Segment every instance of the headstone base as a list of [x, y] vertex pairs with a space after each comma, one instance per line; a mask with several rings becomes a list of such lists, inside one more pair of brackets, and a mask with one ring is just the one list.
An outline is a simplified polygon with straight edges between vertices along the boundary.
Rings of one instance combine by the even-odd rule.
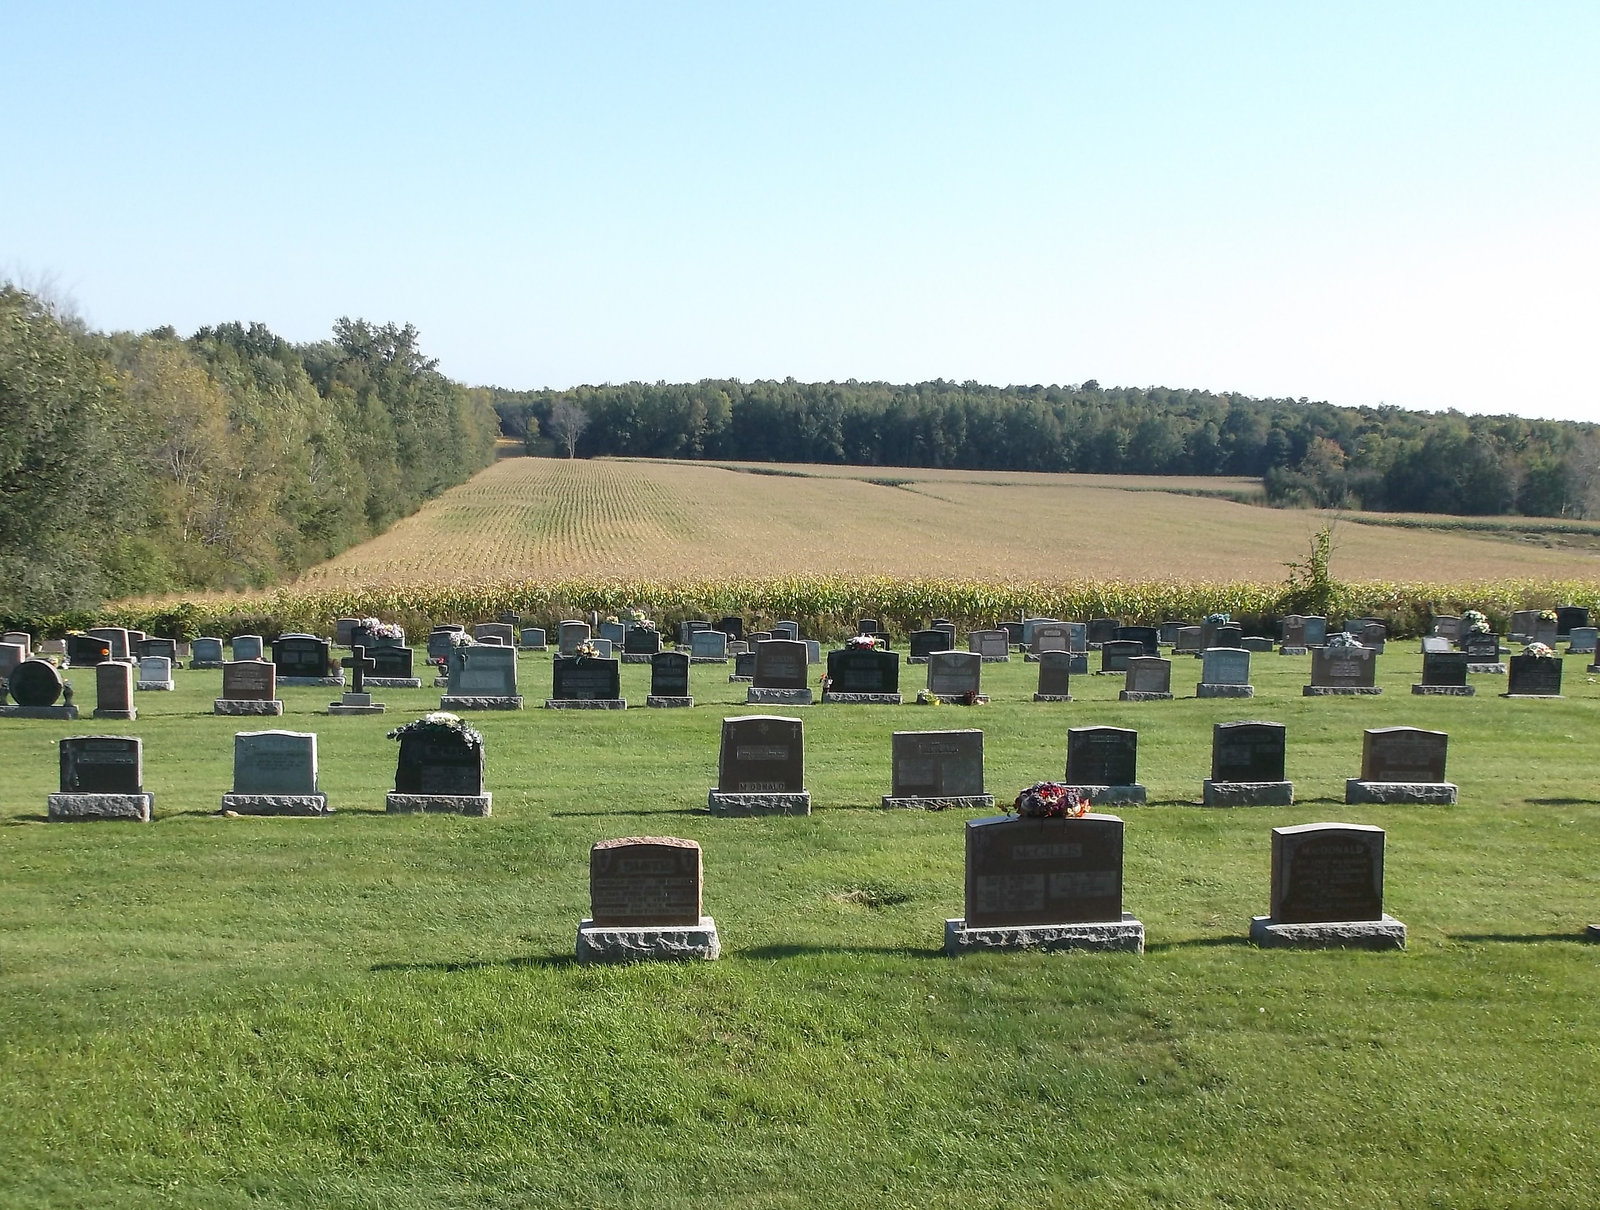
[[1274, 643], [1271, 639], [1260, 636], [1244, 636], [1241, 640], [1241, 645], [1244, 650], [1262, 653], [1273, 651]]
[[889, 694], [871, 693], [830, 692], [824, 691], [821, 699], [823, 704], [858, 704], [881, 705], [901, 705], [903, 700], [902, 695], [895, 693]]
[[476, 696], [464, 695], [458, 696], [446, 695], [441, 698], [440, 710], [445, 711], [468, 710], [522, 710], [524, 703], [522, 696]]
[[1305, 646], [1297, 646], [1285, 645], [1279, 647], [1279, 654], [1285, 656], [1303, 656], [1309, 654], [1309, 648]]
[[150, 793], [127, 794], [109, 793], [61, 793], [48, 795], [48, 816], [51, 821], [72, 821], [102, 819], [116, 819], [150, 822], [153, 797]]
[[811, 688], [795, 689], [759, 688], [752, 686], [747, 692], [747, 703], [752, 705], [809, 706], [815, 703]]
[[1376, 686], [1325, 686], [1307, 685], [1302, 687], [1303, 696], [1354, 696], [1363, 695], [1370, 696], [1382, 694], [1382, 687]]
[[648, 653], [633, 652], [633, 653], [624, 652], [620, 656], [620, 662], [623, 664], [650, 664], [652, 660], [652, 655]]
[[1196, 685], [1196, 698], [1251, 698], [1255, 695], [1253, 685], [1243, 684], [1213, 684], [1201, 682]]
[[650, 708], [686, 708], [693, 707], [694, 701], [692, 696], [647, 695], [646, 706]]
[[731, 793], [711, 789], [708, 794], [708, 809], [712, 814], [728, 816], [741, 815], [811, 815], [811, 801], [809, 791], [781, 793]]
[[993, 795], [977, 795], [910, 797], [882, 796], [881, 807], [890, 808], [921, 809], [935, 811], [951, 809], [970, 809], [993, 810], [995, 803]]
[[742, 683], [749, 684], [753, 683], [753, 676], [744, 676], [736, 674], [730, 674], [728, 677], [728, 683]]
[[1209, 807], [1265, 806], [1288, 806], [1294, 803], [1294, 784], [1289, 781], [1245, 782], [1223, 782], [1205, 779], [1203, 783], [1203, 805]]
[[1585, 937], [1588, 942], [1600, 942], [1600, 925], [1591, 924], [1586, 927]]
[[1096, 785], [1076, 784], [1068, 782], [1069, 786], [1088, 796], [1092, 804], [1125, 804], [1138, 805], [1146, 803], [1147, 799], [1146, 787], [1141, 784], [1121, 785]]
[[223, 661], [199, 660], [191, 660], [187, 666], [192, 670], [220, 670], [223, 666]]
[[218, 715], [259, 715], [282, 716], [285, 704], [279, 699], [268, 700], [215, 699], [213, 703], [213, 714]]
[[176, 687], [174, 680], [169, 679], [160, 681], [135, 680], [134, 687], [135, 691], [175, 691]]
[[624, 710], [628, 707], [625, 699], [547, 699], [544, 703], [544, 709], [600, 710]]
[[433, 688], [448, 688], [449, 680], [447, 676], [439, 676], [434, 679], [433, 684]]
[[479, 817], [490, 817], [492, 813], [492, 793], [477, 795], [455, 795], [421, 794], [391, 792], [386, 795], [386, 813], [445, 813]]
[[1564, 696], [1560, 694], [1519, 694], [1503, 693], [1498, 696], [1505, 699], [1526, 700], [1558, 700]]
[[1124, 911], [1121, 921], [1059, 924], [969, 927], [964, 919], [946, 919], [944, 951], [949, 956], [993, 950], [1023, 950], [1032, 949], [1046, 951], [1081, 950], [1116, 951], [1143, 954], [1145, 940], [1143, 923]]
[[1471, 686], [1443, 685], [1432, 685], [1413, 683], [1411, 689], [1412, 695], [1427, 696], [1462, 696], [1466, 697], [1475, 696], [1475, 688]]
[[[1169, 692], [1125, 690], [1119, 691], [1119, 700], [1129, 702], [1160, 701], [1167, 701], [1174, 700], [1174, 695]], [[1039, 695], [1035, 695], [1037, 701]]]
[[238, 815], [267, 816], [321, 816], [331, 814], [333, 810], [328, 806], [326, 793], [300, 795], [243, 794], [231, 793], [223, 795], [221, 809], [223, 813], [231, 812]]
[[[1496, 675], [1507, 675], [1507, 667], [1504, 662], [1496, 663], [1468, 663], [1467, 668], [1469, 674]], [[1588, 671], [1593, 672], [1600, 671], [1600, 666], [1590, 666]]]
[[1347, 805], [1360, 804], [1414, 803], [1427, 804], [1455, 804], [1458, 800], [1458, 787], [1452, 783], [1421, 783], [1364, 781], [1359, 779], [1347, 779], [1345, 801]]
[[591, 919], [581, 921], [577, 932], [576, 957], [580, 963], [609, 962], [702, 960], [711, 961], [720, 958], [720, 941], [713, 917], [702, 916], [698, 925], [597, 927]]
[[[918, 704], [927, 705], [935, 704], [946, 705], [967, 705], [966, 694], [936, 694], [924, 691], [917, 699]], [[979, 705], [989, 704], [990, 700], [987, 694], [975, 694], [970, 704]]]
[[548, 645], [528, 645], [518, 644], [518, 650], [523, 651], [544, 651], [548, 650]]
[[1009, 662], [1010, 658], [1009, 655], [1004, 655], [1000, 656], [982, 656], [981, 658], [983, 663], [990, 663]]
[[1056, 702], [1071, 702], [1074, 698], [1069, 694], [1058, 695], [1052, 694], [1045, 694], [1035, 693], [1032, 700], [1036, 703], [1041, 702], [1051, 703]]
[[690, 659], [692, 664], [727, 664], [729, 661], [728, 657], [704, 656], [695, 656], [691, 655]]
[[111, 719], [125, 721], [136, 720], [138, 712], [136, 707], [125, 710], [97, 708], [93, 712], [93, 717], [97, 719]]
[[275, 679], [278, 687], [343, 687], [346, 682], [344, 674], [322, 677], [279, 676]]
[[1406, 925], [1385, 913], [1381, 920], [1292, 924], [1274, 924], [1270, 917], [1253, 917], [1250, 930], [1251, 941], [1263, 948], [1323, 948], [1404, 949], [1406, 942]]
[[366, 676], [365, 684], [375, 688], [398, 689], [418, 689], [422, 687], [421, 678], [384, 677]]
[[75, 705], [31, 706], [8, 705], [0, 707], [0, 717], [63, 720], [75, 720], [79, 718], [79, 708]]
[[1577, 648], [1570, 646], [1566, 653], [1570, 655], [1583, 654], [1596, 655], [1596, 649], [1591, 647]]
[[385, 714], [387, 708], [384, 703], [348, 704], [338, 702], [329, 704], [326, 713], [331, 716]]
[[920, 657], [907, 655], [904, 659], [904, 663], [910, 665], [924, 665], [929, 662], [929, 658], [925, 655]]

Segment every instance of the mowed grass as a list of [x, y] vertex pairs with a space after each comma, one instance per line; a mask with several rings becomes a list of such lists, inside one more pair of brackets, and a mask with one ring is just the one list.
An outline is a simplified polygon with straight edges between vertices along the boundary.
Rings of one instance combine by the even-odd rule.
[[[1311, 534], [1329, 518], [1319, 513], [1270, 509], [1193, 492], [1259, 492], [1254, 481], [938, 471], [909, 468], [730, 466], [688, 462], [508, 458], [436, 500], [380, 536], [306, 572], [297, 588], [334, 588], [590, 577], [685, 579], [831, 573], [1063, 582], [1094, 578], [1280, 582], [1286, 561], [1304, 559]], [[1356, 580], [1454, 581], [1511, 578], [1577, 579], [1600, 573], [1600, 550], [1509, 543], [1498, 532], [1469, 529], [1411, 532], [1401, 528], [1336, 523], [1335, 575]]]
[[[1600, 1198], [1593, 1141], [1600, 1114], [1600, 951], [1580, 939], [1600, 911], [1593, 745], [1600, 689], [1570, 657], [1564, 701], [1505, 702], [1498, 678], [1476, 677], [1478, 699], [1412, 698], [1420, 655], [1398, 641], [1380, 661], [1381, 698], [1304, 699], [1307, 659], [1255, 655], [1256, 700], [1119, 704], [1120, 677], [1075, 677], [1073, 704], [1033, 704], [1036, 665], [987, 665], [991, 706], [803, 709], [814, 816], [802, 819], [714, 819], [702, 813], [724, 714], [749, 712], [723, 667], [695, 667], [695, 710], [482, 714], [496, 814], [489, 820], [381, 815], [397, 748], [384, 731], [437, 704], [437, 690], [381, 690], [392, 712], [382, 719], [322, 716], [329, 690], [286, 689], [284, 727], [317, 731], [332, 819], [223, 819], [212, 814], [230, 781], [231, 734], [260, 724], [206, 714], [221, 674], [180, 670], [177, 694], [141, 694], [135, 723], [5, 722], [0, 740], [0, 1203], [10, 1207], [869, 1206], [1592, 1207]], [[1127, 808], [1126, 904], [1148, 927], [1146, 955], [941, 955], [942, 920], [962, 912], [962, 815], [883, 811], [892, 730], [981, 726], [996, 796], [1061, 772], [1068, 725], [1137, 726], [1150, 807]], [[718, 919], [726, 956], [717, 964], [584, 969], [570, 960], [593, 840], [633, 834], [688, 835], [705, 846], [707, 910]], [[1388, 909], [1411, 928], [1403, 954], [1262, 952], [1245, 943], [1249, 917], [1267, 909], [1270, 827], [1323, 819], [1386, 827]], [[141, 734], [157, 822], [67, 826], [41, 822], [63, 733]], [[1362, 727], [1404, 723], [1448, 729], [1459, 807], [1344, 807], [1343, 780], [1358, 771]], [[1299, 805], [1276, 809], [1201, 810], [1212, 722], [1255, 717], [1286, 722]], [[548, 688], [549, 657], [522, 655], [523, 692], [536, 703]], [[1174, 690], [1191, 695], [1198, 661], [1174, 660]], [[625, 695], [642, 702], [647, 670], [623, 668]]]

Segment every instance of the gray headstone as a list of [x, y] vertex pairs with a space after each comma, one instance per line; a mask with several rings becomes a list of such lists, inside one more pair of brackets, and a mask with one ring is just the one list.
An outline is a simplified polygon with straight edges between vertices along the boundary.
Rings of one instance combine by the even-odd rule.
[[447, 694], [451, 696], [513, 697], [518, 695], [517, 680], [516, 650], [507, 647], [471, 645], [453, 648], [450, 657]]
[[1145, 649], [1141, 642], [1113, 640], [1101, 644], [1100, 672], [1126, 672], [1130, 659], [1145, 657]]
[[519, 640], [522, 647], [547, 647], [547, 637], [546, 632], [543, 628], [535, 627], [526, 627], [521, 629]]
[[692, 655], [704, 658], [726, 658], [728, 643], [726, 634], [716, 630], [695, 631], [691, 636], [690, 649]]
[[232, 654], [235, 661], [261, 659], [265, 649], [262, 637], [258, 635], [237, 635], [231, 641]]
[[1311, 685], [1319, 687], [1371, 687], [1375, 685], [1376, 651], [1365, 647], [1319, 647], [1312, 650]]
[[892, 798], [926, 798], [980, 796], [985, 794], [983, 768], [983, 731], [975, 729], [942, 731], [894, 732], [892, 736]]
[[798, 640], [784, 639], [770, 639], [756, 643], [752, 684], [754, 688], [785, 689], [803, 689], [807, 688], [808, 662], [805, 645]]
[[1416, 783], [1444, 782], [1448, 733], [1401, 726], [1368, 729], [1364, 731], [1361, 781]]
[[1201, 682], [1209, 684], [1243, 685], [1249, 684], [1251, 653], [1247, 650], [1228, 648], [1211, 648], [1203, 652]]
[[314, 733], [269, 730], [235, 733], [233, 792], [242, 795], [309, 795], [318, 793], [317, 737]]
[[561, 621], [558, 627], [558, 652], [563, 655], [573, 655], [579, 646], [590, 640], [590, 628], [587, 623], [575, 620]]
[[790, 620], [776, 622], [772, 628], [774, 637], [796, 640], [800, 639], [798, 623]]
[[1037, 693], [1042, 696], [1064, 697], [1070, 695], [1069, 676], [1074, 655], [1068, 651], [1048, 651], [1040, 654]]
[[1172, 664], [1168, 659], [1151, 656], [1139, 656], [1128, 660], [1124, 687], [1126, 691], [1140, 693], [1170, 693]]
[[976, 630], [968, 633], [968, 650], [985, 658], [996, 659], [1009, 657], [1009, 645], [1008, 636], [1004, 630]]
[[1122, 920], [1123, 820], [1113, 815], [1091, 814], [1073, 819], [1014, 818], [999, 816], [967, 821], [965, 915], [968, 928]]
[[155, 683], [164, 683], [172, 680], [172, 661], [165, 657], [152, 656], [141, 658], [138, 663], [138, 676], [140, 681]]
[[982, 657], [973, 652], [941, 651], [930, 654], [927, 669], [927, 687], [929, 692], [942, 697], [981, 693]]
[[511, 646], [516, 643], [515, 629], [513, 625], [497, 622], [477, 623], [473, 629], [473, 636], [475, 640], [480, 642], [487, 638], [492, 637], [499, 640], [504, 645]]
[[1072, 624], [1052, 621], [1040, 621], [1032, 624], [1029, 648], [1034, 655], [1039, 655], [1047, 651], [1061, 651], [1072, 650]]

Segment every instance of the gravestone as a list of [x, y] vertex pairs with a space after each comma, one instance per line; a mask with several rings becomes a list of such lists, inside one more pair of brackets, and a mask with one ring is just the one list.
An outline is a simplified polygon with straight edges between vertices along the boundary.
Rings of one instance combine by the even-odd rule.
[[29, 658], [29, 651], [27, 647], [19, 643], [0, 642], [0, 680], [7, 678], [16, 667]]
[[213, 702], [213, 713], [219, 715], [233, 715], [282, 716], [284, 703], [276, 698], [276, 669], [273, 664], [262, 661], [231, 661], [223, 663], [221, 696]]
[[575, 955], [580, 962], [626, 962], [646, 960], [716, 960], [720, 955], [720, 943], [714, 918], [702, 914], [703, 873], [701, 848], [697, 842], [669, 837], [631, 837], [595, 843], [590, 852], [590, 915], [579, 923]]
[[848, 647], [828, 652], [826, 678], [822, 698], [823, 703], [898, 705], [903, 701], [899, 689], [900, 655], [892, 651]]
[[1529, 641], [1534, 629], [1539, 610], [1518, 610], [1511, 612], [1508, 629], [1508, 638], [1513, 641]]
[[979, 655], [984, 662], [1009, 662], [1010, 639], [1005, 630], [975, 630], [968, 633], [968, 651]]
[[1035, 629], [1042, 624], [1059, 622], [1057, 619], [1041, 617], [1025, 618], [1021, 623], [1021, 645], [1032, 649]]
[[1448, 737], [1445, 732], [1400, 726], [1391, 726], [1364, 730], [1361, 777], [1346, 780], [1346, 803], [1424, 803], [1455, 804], [1458, 798], [1458, 788], [1444, 779]]
[[260, 635], [239, 635], [234, 637], [229, 641], [234, 661], [262, 659], [265, 651], [264, 641]]
[[1001, 622], [998, 627], [1006, 634], [1008, 645], [1013, 646], [1023, 646], [1023, 624], [1019, 622]]
[[172, 660], [164, 656], [147, 656], [139, 659], [137, 664], [138, 678], [135, 687], [141, 691], [174, 691], [176, 687], [172, 675]]
[[90, 637], [99, 638], [109, 642], [111, 649], [110, 658], [120, 660], [132, 659], [133, 643], [129, 629], [119, 627], [98, 627], [89, 629], [87, 633]]
[[589, 642], [591, 635], [589, 624], [578, 620], [565, 620], [558, 624], [558, 654], [565, 656], [574, 655], [580, 646]]
[[604, 638], [594, 638], [590, 641], [599, 657], [609, 659], [614, 657], [614, 646], [611, 640]]
[[744, 635], [742, 618], [730, 615], [721, 619], [714, 627], [726, 635], [730, 641], [743, 639]]
[[1031, 624], [1030, 638], [1026, 658], [1030, 661], [1037, 661], [1044, 652], [1051, 651], [1073, 650], [1073, 624], [1053, 621], [1038, 621]]
[[1171, 660], [1154, 656], [1137, 656], [1127, 661], [1125, 685], [1119, 694], [1119, 700], [1134, 702], [1172, 700], [1171, 683]]
[[626, 634], [626, 626], [619, 621], [601, 621], [596, 629], [596, 637], [604, 639], [618, 645], [624, 642]]
[[690, 653], [692, 661], [698, 663], [726, 663], [728, 654], [727, 648], [728, 644], [727, 636], [721, 631], [708, 629], [694, 632], [690, 637]]
[[[386, 705], [373, 701], [369, 689], [368, 673], [375, 671], [377, 662], [364, 645], [357, 642], [352, 648], [351, 656], [341, 659], [338, 666], [350, 672], [350, 689], [341, 695], [340, 701], [328, 704], [327, 713], [333, 715], [379, 714], [386, 712]], [[359, 629], [355, 637], [365, 637]]]
[[1281, 723], [1258, 721], [1240, 721], [1213, 725], [1211, 777], [1203, 782], [1203, 805], [1210, 807], [1293, 805], [1294, 784], [1286, 779], [1286, 727]]
[[1546, 656], [1532, 655], [1525, 653], [1510, 656], [1507, 690], [1501, 697], [1561, 697], [1563, 659], [1557, 655]]
[[891, 746], [892, 770], [891, 793], [881, 799], [885, 808], [959, 809], [994, 809], [994, 798], [985, 791], [983, 765], [983, 731], [975, 729], [941, 731], [893, 732]]
[[1116, 641], [1116, 631], [1121, 625], [1120, 620], [1109, 618], [1096, 618], [1088, 620], [1086, 634], [1086, 642], [1090, 649], [1098, 648], [1109, 642]]
[[1596, 654], [1597, 648], [1597, 640], [1600, 640], [1600, 629], [1587, 626], [1574, 626], [1568, 634], [1568, 654]]
[[623, 710], [627, 705], [620, 692], [620, 666], [617, 660], [597, 657], [556, 655], [553, 662], [551, 698], [545, 701], [546, 709], [594, 709]]
[[1377, 653], [1373, 649], [1364, 647], [1324, 647], [1312, 648], [1311, 684], [1302, 687], [1303, 696], [1361, 695], [1380, 695], [1383, 690], [1375, 685]]
[[1411, 690], [1414, 695], [1443, 696], [1475, 696], [1475, 688], [1467, 683], [1470, 657], [1466, 652], [1424, 650], [1421, 681], [1412, 685]]
[[275, 815], [311, 816], [331, 814], [326, 797], [318, 788], [317, 739], [316, 734], [276, 730], [256, 732], [243, 732], [235, 734], [233, 791], [222, 796], [222, 811], [245, 815]]
[[723, 719], [717, 787], [708, 792], [708, 810], [716, 815], [810, 815], [812, 798], [805, 787], [803, 729], [801, 719], [767, 715], [755, 715]]
[[1435, 653], [1448, 653], [1451, 648], [1450, 640], [1440, 636], [1424, 636], [1421, 640], [1421, 649], [1424, 654]]
[[79, 718], [79, 708], [70, 701], [70, 691], [55, 667], [43, 659], [28, 659], [17, 665], [6, 680], [6, 690], [14, 704], [0, 704], [0, 717], [70, 720]]
[[746, 633], [744, 640], [749, 650], [754, 651], [759, 644], [770, 640], [775, 637], [770, 631], [755, 631]]
[[497, 639], [501, 644], [508, 646], [514, 646], [517, 640], [514, 625], [498, 622], [477, 623], [473, 628], [473, 638], [477, 643], [489, 638]]
[[374, 661], [373, 673], [366, 677], [366, 684], [378, 688], [421, 688], [421, 680], [414, 675], [414, 651], [409, 646], [384, 646], [368, 649], [367, 656]]
[[398, 635], [383, 634], [364, 625], [358, 625], [352, 628], [349, 640], [344, 646], [354, 647], [359, 645], [367, 649], [369, 654], [379, 648], [387, 646], [405, 646], [406, 642], [403, 629]]
[[1135, 730], [1109, 726], [1069, 727], [1065, 783], [1087, 793], [1093, 803], [1107, 802], [1141, 804], [1146, 801], [1146, 788], [1137, 782], [1137, 734]]
[[492, 814], [492, 794], [485, 790], [485, 757], [482, 737], [453, 718], [444, 719], [434, 716], [408, 724], [399, 729], [399, 749], [393, 791], [386, 795], [386, 813], [442, 813], [486, 818]]
[[1552, 619], [1546, 619], [1535, 616], [1533, 626], [1528, 641], [1541, 643], [1554, 647], [1558, 640], [1557, 629], [1557, 622]]
[[1201, 622], [1201, 644], [1198, 650], [1204, 650], [1218, 645], [1217, 636], [1220, 629], [1231, 624], [1227, 622], [1208, 620]]
[[1501, 649], [1499, 636], [1492, 633], [1467, 633], [1461, 640], [1461, 650], [1468, 658], [1468, 673], [1504, 675], [1507, 667], [1500, 659]]
[[949, 650], [933, 653], [929, 658], [927, 669], [926, 695], [942, 703], [968, 705], [985, 703], [989, 700], [981, 691], [982, 657], [975, 653]]
[[730, 640], [727, 644], [727, 654], [731, 657], [748, 654], [753, 656], [753, 650], [747, 642], [742, 640]]
[[1069, 683], [1073, 664], [1078, 657], [1069, 651], [1046, 651], [1039, 656], [1039, 675], [1037, 688], [1033, 700], [1037, 702], [1071, 702]]
[[[332, 671], [330, 645], [327, 640], [304, 634], [289, 634], [272, 641], [272, 662], [276, 666], [279, 686], [341, 686], [346, 682], [342, 671], [336, 674]], [[238, 645], [236, 640], [235, 651], [237, 656]]]
[[1142, 643], [1144, 656], [1159, 656], [1159, 631], [1157, 627], [1141, 626], [1120, 626], [1116, 633], [1116, 640]]
[[459, 710], [519, 710], [523, 708], [523, 700], [518, 691], [516, 653], [515, 649], [499, 646], [470, 645], [453, 647], [449, 656], [447, 693], [441, 698], [440, 710], [448, 712]]
[[858, 618], [856, 633], [859, 635], [875, 635], [880, 633], [879, 623], [877, 619], [867, 618]]
[[93, 667], [112, 658], [112, 644], [108, 639], [88, 634], [70, 634], [65, 637], [66, 653], [69, 667]]
[[807, 653], [807, 665], [819, 665], [823, 662], [819, 640], [800, 640], [805, 644]]
[[1243, 634], [1242, 627], [1234, 624], [1216, 626], [1212, 642], [1208, 644], [1201, 651], [1212, 648], [1243, 648]]
[[544, 628], [536, 627], [525, 627], [520, 630], [519, 639], [519, 647], [523, 650], [544, 651], [548, 648], [547, 634]]
[[1275, 644], [1270, 638], [1246, 635], [1242, 639], [1240, 644], [1243, 649], [1250, 652], [1270, 652], [1274, 650]]
[[126, 663], [107, 661], [95, 666], [96, 682], [96, 705], [92, 715], [96, 718], [131, 721], [137, 718], [137, 710], [133, 703], [134, 683], [134, 669]]
[[351, 638], [354, 629], [361, 624], [361, 619], [349, 617], [336, 618], [334, 640], [337, 645], [344, 646], [350, 646]]
[[729, 682], [748, 682], [753, 683], [755, 666], [755, 652], [741, 650], [734, 654], [734, 672], [728, 676]]
[[1325, 644], [1327, 635], [1327, 620], [1325, 616], [1317, 615], [1308, 615], [1303, 619], [1306, 642], [1308, 647], [1314, 648]]
[[1383, 912], [1384, 830], [1366, 825], [1315, 823], [1272, 829], [1270, 916], [1252, 918], [1251, 939], [1262, 947], [1319, 947], [1342, 946], [1377, 949], [1405, 948], [1406, 926]]
[[171, 661], [173, 667], [179, 667], [178, 642], [168, 638], [147, 638], [137, 643], [136, 652], [137, 658], [163, 657]]
[[1161, 646], [1172, 647], [1176, 644], [1178, 631], [1189, 624], [1188, 623], [1174, 620], [1163, 621], [1158, 628], [1158, 641]]
[[[142, 741], [135, 737], [99, 735], [65, 737], [59, 742], [60, 792], [48, 796], [48, 818], [52, 821], [75, 821], [101, 819], [117, 819], [147, 822], [151, 819], [152, 797], [142, 786]], [[111, 665], [126, 668], [125, 664]]]
[[627, 628], [623, 638], [621, 658], [624, 663], [648, 664], [654, 655], [662, 650], [662, 639], [659, 631], [654, 628], [634, 625]]
[[805, 644], [799, 640], [773, 638], [756, 643], [751, 687], [747, 691], [747, 704], [809, 706], [813, 701], [813, 694], [807, 683], [809, 667]]
[[693, 707], [693, 698], [690, 694], [689, 676], [691, 661], [688, 653], [680, 651], [658, 652], [651, 659], [651, 685], [646, 701], [646, 707], [661, 708]]
[[712, 629], [708, 620], [697, 619], [679, 622], [677, 645], [685, 648], [689, 646], [692, 634]]
[[1387, 628], [1383, 623], [1373, 621], [1363, 626], [1358, 635], [1363, 646], [1369, 647], [1381, 654], [1386, 650]]
[[1144, 925], [1122, 910], [1123, 821], [1116, 816], [1093, 813], [1074, 818], [990, 817], [967, 821], [966, 830], [964, 917], [945, 921], [945, 950], [950, 956], [996, 949], [1087, 949], [1144, 952]]
[[794, 640], [800, 639], [798, 622], [790, 620], [781, 620], [773, 624], [772, 631], [774, 638], [784, 638]]
[[1100, 645], [1100, 666], [1095, 675], [1125, 675], [1130, 659], [1143, 657], [1145, 653], [1143, 643], [1112, 639]]
[[1306, 631], [1306, 619], [1303, 615], [1291, 614], [1285, 616], [1280, 623], [1281, 643], [1279, 650], [1282, 655], [1303, 655], [1307, 652]]
[[33, 637], [30, 632], [18, 631], [0, 631], [0, 643], [19, 645], [24, 651], [23, 659], [31, 658], [33, 646]]
[[1197, 626], [1185, 626], [1179, 628], [1176, 632], [1173, 648], [1175, 654], [1180, 653], [1198, 654], [1202, 649], [1202, 643], [1204, 636], [1204, 628]]
[[1556, 632], [1558, 638], [1568, 637], [1573, 629], [1590, 627], [1590, 611], [1587, 607], [1562, 606], [1556, 608]]
[[1251, 653], [1245, 650], [1222, 647], [1208, 649], [1202, 653], [1202, 669], [1201, 680], [1196, 687], [1196, 698], [1237, 697], [1254, 697], [1254, 687], [1249, 683]]
[[932, 653], [954, 649], [952, 632], [940, 629], [926, 629], [912, 632], [908, 638], [908, 650], [907, 663], [924, 663]]
[[1438, 615], [1433, 618], [1432, 631], [1433, 635], [1444, 639], [1451, 644], [1458, 643], [1462, 636], [1462, 620], [1461, 616], [1443, 615]]

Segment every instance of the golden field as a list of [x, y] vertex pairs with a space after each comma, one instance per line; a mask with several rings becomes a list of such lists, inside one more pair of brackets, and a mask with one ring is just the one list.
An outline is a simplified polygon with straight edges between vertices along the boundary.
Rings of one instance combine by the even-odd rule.
[[[1216, 495], [1259, 495], [1259, 483], [1244, 479], [1175, 479], [895, 468], [527, 458], [505, 458], [384, 533], [304, 573], [292, 587], [310, 590], [579, 578], [681, 580], [843, 574], [906, 578], [1061, 582], [1091, 579], [1281, 583], [1287, 561], [1304, 558], [1311, 534], [1330, 519], [1325, 513], [1263, 508]], [[1490, 531], [1400, 528], [1336, 521], [1334, 574], [1345, 579], [1456, 582], [1495, 579], [1592, 579], [1600, 577], [1600, 553], [1583, 540], [1556, 548]]]

